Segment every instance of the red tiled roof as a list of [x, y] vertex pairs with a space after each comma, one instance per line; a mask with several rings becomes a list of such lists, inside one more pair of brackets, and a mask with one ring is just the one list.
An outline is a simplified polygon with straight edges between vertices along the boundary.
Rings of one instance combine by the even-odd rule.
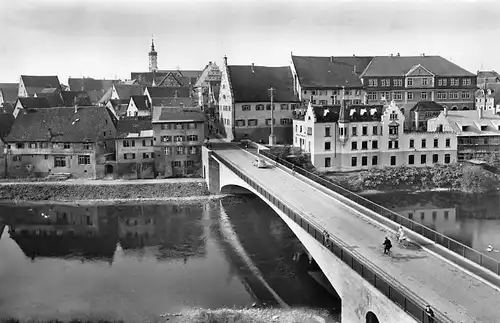
[[[110, 139], [104, 137], [102, 129], [107, 128], [114, 127], [109, 110], [104, 107], [89, 107], [79, 108], [75, 114], [75, 108], [65, 107], [59, 107], [28, 111], [27, 113], [20, 113], [15, 120], [11, 130], [9, 134], [6, 138], [7, 142], [38, 142], [42, 141], [63, 142], [94, 142], [99, 140]], [[52, 134], [52, 138], [50, 137], [49, 127]]]
[[453, 76], [457, 77], [464, 76], [474, 76], [476, 75], [447, 60], [440, 56], [378, 56], [373, 58], [373, 59], [361, 76], [366, 77], [402, 76], [408, 73], [414, 66], [420, 65], [435, 75], [449, 77]]
[[293, 84], [293, 78], [291, 70], [289, 66], [281, 67], [253, 66], [249, 65], [243, 66], [232, 65], [227, 67], [235, 102], [270, 102], [268, 91], [271, 86], [275, 89], [274, 102], [298, 102], [298, 97], [294, 95]]
[[306, 88], [340, 88], [347, 85], [351, 87], [362, 87], [363, 85], [359, 77], [371, 61], [373, 57], [358, 57], [354, 56], [346, 57], [321, 57], [299, 56], [292, 56], [292, 61], [300, 83], [301, 87]]

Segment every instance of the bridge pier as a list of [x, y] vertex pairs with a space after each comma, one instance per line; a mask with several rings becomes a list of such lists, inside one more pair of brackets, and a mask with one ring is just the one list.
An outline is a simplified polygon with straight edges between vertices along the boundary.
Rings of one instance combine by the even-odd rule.
[[202, 157], [203, 177], [207, 184], [208, 189], [210, 193], [216, 195], [221, 193], [220, 186], [220, 165], [212, 156], [211, 150], [202, 145]]

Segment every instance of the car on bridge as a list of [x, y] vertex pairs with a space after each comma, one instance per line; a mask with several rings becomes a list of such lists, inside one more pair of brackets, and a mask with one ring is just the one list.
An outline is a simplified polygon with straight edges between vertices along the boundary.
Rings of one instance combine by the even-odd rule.
[[261, 158], [256, 158], [258, 159], [253, 160], [252, 164], [254, 164], [252, 165], [258, 168], [267, 168], [268, 166], [268, 165], [265, 161], [265, 160]]

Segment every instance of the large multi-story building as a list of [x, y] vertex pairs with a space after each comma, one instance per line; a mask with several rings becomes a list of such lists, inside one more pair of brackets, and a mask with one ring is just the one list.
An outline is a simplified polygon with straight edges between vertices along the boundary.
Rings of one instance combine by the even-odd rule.
[[428, 121], [428, 128], [432, 131], [443, 131], [452, 132], [458, 137], [457, 146], [457, 155], [458, 161], [463, 161], [483, 158], [494, 152], [500, 152], [500, 116], [491, 110], [484, 110], [480, 109], [472, 111], [450, 111], [445, 109], [439, 116]]
[[[274, 122], [274, 132], [277, 142], [291, 142], [293, 134], [292, 127], [292, 111], [298, 107], [299, 102], [298, 95], [294, 94], [293, 77], [290, 67], [273, 67], [249, 65], [228, 65], [226, 56], [222, 68], [222, 77], [219, 98], [219, 120], [223, 136], [230, 140], [250, 139], [256, 141], [268, 141], [270, 134], [271, 122]], [[271, 121], [271, 107], [270, 88], [273, 88], [274, 120]]]
[[197, 95], [197, 105], [203, 108], [204, 111], [208, 111], [210, 109], [215, 109], [218, 103], [218, 98], [221, 79], [222, 74], [219, 68], [216, 63], [210, 61], [201, 74], [194, 86], [195, 91]]
[[420, 101], [433, 101], [451, 110], [471, 110], [475, 108], [476, 75], [439, 56], [428, 56], [424, 55], [418, 56], [384, 56], [374, 57], [368, 66], [360, 76], [367, 91], [367, 104], [377, 103], [384, 99], [389, 100], [394, 99], [401, 108], [407, 119], [406, 127], [411, 127], [409, 115], [409, 110]]
[[362, 104], [365, 100], [365, 95], [364, 86], [360, 78], [360, 76], [369, 64], [373, 58], [371, 57], [358, 57], [354, 55], [351, 57], [323, 57], [295, 56], [291, 55], [291, 67], [293, 75], [294, 89], [302, 103], [306, 106], [309, 101], [314, 105], [340, 105], [343, 87], [348, 87], [349, 91], [344, 91], [344, 98], [348, 104]]
[[113, 166], [105, 164], [107, 160], [114, 159], [115, 147], [114, 140], [116, 131], [111, 114], [107, 108], [101, 107], [69, 108], [64, 107], [60, 108], [49, 108], [34, 110], [22, 110], [15, 119], [11, 130], [5, 139], [7, 143], [7, 177], [43, 176], [60, 173], [68, 173], [76, 177], [97, 178], [113, 172]]
[[438, 163], [446, 164], [456, 161], [456, 135], [452, 132], [405, 132], [403, 128], [405, 116], [393, 100], [390, 105], [358, 105], [329, 107], [309, 105], [305, 113], [297, 113], [294, 117], [294, 138], [293, 145], [310, 154], [313, 165], [320, 171], [347, 171], [389, 166], [406, 165], [422, 167]]
[[160, 107], [153, 107], [152, 123], [153, 127], [155, 159], [155, 168], [156, 172], [166, 177], [178, 176], [195, 174], [201, 171], [201, 146], [203, 142], [205, 134], [205, 114], [199, 109], [192, 108]]

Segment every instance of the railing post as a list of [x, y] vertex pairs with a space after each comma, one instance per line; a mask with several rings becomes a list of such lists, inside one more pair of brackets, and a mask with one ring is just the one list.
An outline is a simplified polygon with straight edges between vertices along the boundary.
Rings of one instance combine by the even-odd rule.
[[483, 254], [479, 253], [479, 263], [482, 267], [482, 255]]

